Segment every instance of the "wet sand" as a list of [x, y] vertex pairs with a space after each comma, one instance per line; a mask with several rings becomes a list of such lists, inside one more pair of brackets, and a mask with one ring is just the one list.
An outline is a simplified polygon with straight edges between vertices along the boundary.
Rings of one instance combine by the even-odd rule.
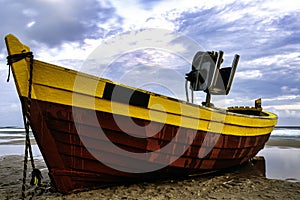
[[[79, 199], [149, 199], [157, 200], [162, 199], [299, 199], [300, 195], [300, 182], [293, 182], [281, 180], [266, 179], [266, 165], [264, 157], [256, 157], [256, 158], [242, 166], [219, 172], [203, 176], [193, 176], [185, 179], [177, 180], [165, 180], [153, 182], [145, 182], [127, 185], [126, 184], [113, 186], [69, 195], [64, 195], [47, 190], [45, 191], [40, 190], [34, 191], [34, 188], [28, 185], [26, 190], [28, 195], [33, 197], [33, 199], [64, 199], [68, 200]], [[23, 160], [22, 155], [14, 156], [10, 155], [0, 157], [0, 199], [20, 199], [21, 195]], [[50, 183], [46, 166], [42, 159], [37, 159], [35, 162], [37, 167], [41, 170], [44, 178], [42, 183], [49, 189]], [[279, 143], [275, 141], [277, 145], [289, 148], [288, 142]], [[274, 144], [272, 140], [267, 145]], [[28, 177], [27, 184], [30, 182], [30, 177]], [[31, 171], [31, 166], [28, 170]]]

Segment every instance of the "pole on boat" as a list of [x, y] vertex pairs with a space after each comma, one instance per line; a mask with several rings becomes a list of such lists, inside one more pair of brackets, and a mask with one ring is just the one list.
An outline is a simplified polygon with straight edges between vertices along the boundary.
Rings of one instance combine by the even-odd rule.
[[214, 106], [210, 103], [211, 99], [211, 94], [209, 92], [206, 94], [206, 98], [205, 102], [202, 102], [202, 105], [207, 107], [211, 107]]

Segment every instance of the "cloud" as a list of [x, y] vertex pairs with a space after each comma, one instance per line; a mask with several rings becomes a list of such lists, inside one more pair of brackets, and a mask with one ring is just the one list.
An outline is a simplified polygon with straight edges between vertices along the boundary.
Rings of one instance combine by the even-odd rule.
[[300, 104], [288, 105], [283, 104], [283, 105], [270, 106], [266, 107], [266, 108], [270, 107], [268, 108], [273, 108], [277, 110], [283, 110], [288, 111], [292, 113], [294, 116], [297, 112], [297, 114], [300, 118]]
[[[217, 101], [224, 105], [252, 105], [255, 98], [262, 98], [264, 106], [272, 111], [280, 113], [281, 123], [299, 123], [298, 110], [292, 109], [293, 105], [297, 106], [300, 101], [299, 97], [300, 73], [300, 2], [292, 0], [279, 1], [267, 0], [252, 0], [240, 1], [232, 0], [220, 2], [216, 0], [206, 1], [177, 1], [175, 4], [173, 0], [158, 1], [135, 0], [130, 2], [124, 1], [81, 1], [77, 0], [61, 1], [51, 0], [37, 1], [0, 0], [0, 16], [3, 20], [0, 31], [1, 37], [10, 32], [14, 33], [34, 50], [36, 57], [45, 61], [73, 68], [78, 69], [94, 48], [101, 44], [105, 47], [101, 52], [101, 56], [108, 56], [105, 65], [110, 67], [106, 75], [127, 81], [131, 78], [133, 86], [138, 86], [145, 82], [153, 81], [154, 76], [161, 85], [168, 86], [183, 87], [183, 82], [177, 83], [173, 82], [175, 77], [182, 82], [184, 76], [190, 69], [190, 62], [197, 50], [221, 50], [225, 51], [223, 66], [231, 65], [233, 55], [238, 52], [241, 56], [237, 71], [230, 94], [223, 100], [218, 101], [218, 97], [213, 97], [213, 101]], [[178, 40], [159, 35], [147, 35], [151, 38], [142, 42], [141, 34], [134, 34], [136, 30], [146, 30], [150, 28], [161, 28], [183, 35]], [[162, 38], [166, 44], [165, 49], [172, 47], [173, 52], [155, 48]], [[168, 91], [156, 85], [144, 87], [168, 93]], [[174, 70], [181, 76], [160, 76], [171, 72], [167, 70]], [[5, 60], [6, 54], [4, 46], [0, 46], [1, 50], [0, 59]], [[128, 32], [127, 39], [122, 40], [119, 33], [124, 36]], [[109, 57], [112, 50], [119, 56]], [[198, 93], [199, 101], [203, 101], [203, 94]], [[89, 65], [94, 69], [99, 70], [101, 66]], [[121, 45], [126, 50], [117, 52]], [[192, 44], [181, 38], [189, 38]], [[144, 74], [148, 74], [151, 78], [146, 78]], [[289, 105], [288, 109], [283, 109], [285, 105]]]
[[293, 88], [283, 85], [285, 86], [283, 86], [280, 88], [283, 94], [284, 93], [295, 93], [296, 94], [300, 92], [300, 89], [296, 87], [291, 87]]
[[[184, 93], [184, 74], [190, 70], [192, 57], [197, 49], [201, 48], [197, 43], [189, 38], [177, 33], [162, 29], [140, 29], [142, 30], [130, 31], [104, 41], [88, 58], [80, 70], [98, 76], [103, 77], [132, 86], [151, 90], [150, 91], [183, 99]], [[168, 93], [166, 87], [170, 90]]]
[[283, 95], [279, 96], [276, 96], [272, 98], [268, 98], [264, 99], [264, 101], [268, 101], [273, 103], [274, 104], [278, 104], [280, 102], [285, 101], [283, 102], [289, 101], [300, 100], [300, 95]]
[[43, 43], [50, 47], [54, 47], [64, 42], [82, 41], [86, 38], [100, 38], [108, 34], [104, 27], [101, 27], [101, 24], [111, 24], [110, 30], [113, 31], [113, 24], [121, 23], [122, 19], [116, 14], [114, 8], [107, 4], [94, 0], [89, 1], [71, 0], [62, 1], [52, 0], [38, 1], [40, 0], [27, 0], [23, 1], [13, 0], [1, 0], [0, 17], [5, 20], [1, 27], [0, 36], [3, 38], [5, 34], [12, 33], [17, 34], [25, 40], [34, 40], [39, 43]]
[[184, 75], [178, 70], [183, 68], [183, 66], [191, 66], [187, 61], [183, 59], [179, 59], [177, 55], [167, 51], [157, 49], [147, 48], [145, 49], [140, 49], [122, 54], [121, 56], [117, 58], [109, 65], [101, 76], [105, 77], [112, 80], [135, 87], [145, 89], [154, 92], [174, 97], [181, 99], [185, 99], [184, 84]]
[[248, 80], [252, 79], [253, 80], [257, 80], [261, 79], [263, 75], [262, 74], [260, 70], [244, 70], [246, 71], [237, 72], [235, 77], [241, 79]]

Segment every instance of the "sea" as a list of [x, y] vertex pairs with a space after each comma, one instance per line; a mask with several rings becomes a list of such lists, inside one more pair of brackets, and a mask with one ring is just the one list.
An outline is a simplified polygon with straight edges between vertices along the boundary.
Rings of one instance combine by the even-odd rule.
[[[270, 137], [269, 141], [277, 141], [275, 144], [271, 145], [266, 144], [265, 148], [260, 151], [256, 156], [264, 157], [265, 163], [266, 173], [266, 177], [270, 179], [274, 179], [285, 180], [293, 182], [300, 182], [300, 139], [300, 127], [275, 127]], [[25, 148], [24, 144], [25, 136], [25, 131], [23, 128], [11, 127], [0, 127], [0, 157], [12, 155], [24, 155]], [[32, 133], [30, 131], [30, 137], [32, 145], [32, 149], [35, 159], [43, 159], [38, 147], [35, 141]], [[285, 141], [285, 142], [281, 144], [281, 141]]]

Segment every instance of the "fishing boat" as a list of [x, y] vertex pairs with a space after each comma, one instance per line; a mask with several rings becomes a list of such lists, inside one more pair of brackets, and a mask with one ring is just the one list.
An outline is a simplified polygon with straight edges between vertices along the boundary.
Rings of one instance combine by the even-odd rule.
[[[8, 54], [8, 59], [22, 107], [24, 116], [28, 121], [48, 169], [52, 185], [60, 193], [70, 193], [80, 190], [86, 190], [112, 184], [169, 178], [185, 177], [194, 174], [202, 174], [216, 171], [239, 165], [248, 161], [256, 155], [264, 146], [277, 122], [277, 116], [262, 109], [260, 100], [257, 100], [254, 107], [241, 107], [217, 108], [211, 102], [211, 95], [225, 95], [229, 93], [240, 55], [236, 55], [230, 67], [221, 68], [223, 57], [223, 52], [197, 52], [192, 62], [192, 70], [186, 76], [187, 100], [180, 100], [140, 89], [34, 59], [29, 47], [23, 44], [13, 35], [9, 34], [5, 38]], [[206, 99], [201, 105], [195, 104], [192, 95], [194, 91], [206, 91]]]

